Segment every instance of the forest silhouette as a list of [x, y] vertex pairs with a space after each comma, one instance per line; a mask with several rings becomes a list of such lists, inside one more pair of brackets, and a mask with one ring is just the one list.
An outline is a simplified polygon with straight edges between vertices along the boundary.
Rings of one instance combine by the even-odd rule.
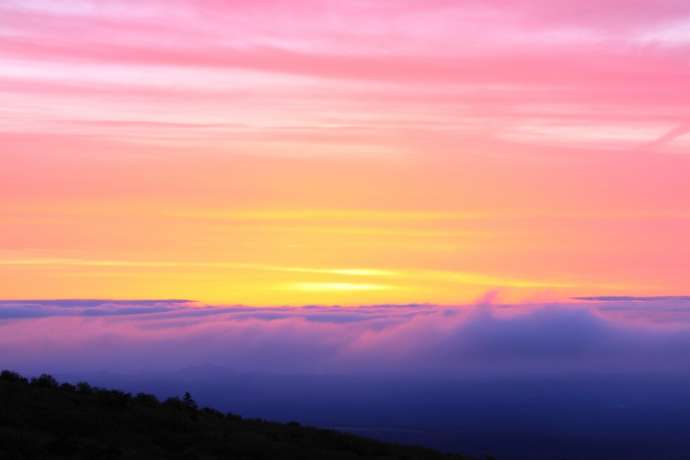
[[246, 419], [232, 413], [224, 413], [208, 407], [200, 408], [188, 392], [181, 397], [171, 397], [162, 401], [152, 394], [140, 393], [135, 395], [117, 390], [94, 387], [85, 382], [60, 384], [53, 376], [45, 374], [29, 379], [6, 369], [0, 373], [0, 458], [8, 460], [33, 459], [348, 459], [464, 459], [468, 457], [455, 454], [445, 454], [426, 448], [385, 443], [331, 430], [305, 427], [296, 422], [283, 424], [257, 419]]

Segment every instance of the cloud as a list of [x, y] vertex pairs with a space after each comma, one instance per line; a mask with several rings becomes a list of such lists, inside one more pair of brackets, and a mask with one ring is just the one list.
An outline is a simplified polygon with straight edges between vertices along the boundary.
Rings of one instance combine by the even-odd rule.
[[34, 318], [42, 317], [97, 316], [132, 315], [169, 312], [191, 304], [191, 301], [170, 299], [168, 300], [38, 300], [0, 301], [0, 320], [5, 319]]
[[[148, 2], [143, 6], [124, 1], [108, 3], [82, 1], [79, 8], [36, 2], [28, 6], [13, 2], [0, 7], [0, 13], [6, 18], [0, 46], [5, 74], [0, 83], [13, 116], [0, 119], [8, 131], [34, 131], [109, 135], [165, 144], [172, 140], [160, 127], [188, 123], [179, 135], [218, 146], [245, 134], [242, 129], [217, 127], [211, 140], [208, 127], [225, 120], [241, 120], [249, 125], [265, 123], [266, 119], [312, 126], [314, 133], [297, 134], [303, 141], [325, 136], [338, 144], [337, 133], [324, 128], [323, 112], [336, 106], [343, 124], [362, 125], [362, 113], [372, 114], [377, 127], [364, 135], [370, 144], [390, 143], [380, 135], [391, 112], [408, 114], [417, 125], [494, 127], [496, 137], [509, 140], [511, 132], [531, 131], [520, 138], [534, 142], [542, 137], [532, 126], [548, 126], [553, 137], [566, 137], [570, 131], [597, 130], [601, 116], [612, 124], [641, 133], [660, 124], [668, 131], [685, 114], [686, 48], [660, 49], [634, 40], [641, 34], [690, 15], [687, 2], [631, 1], [623, 11], [616, 2], [518, 1], [414, 2], [403, 7], [397, 2], [328, 3], [307, 1], [291, 2], [289, 7], [273, 2], [186, 2]], [[279, 127], [258, 126], [262, 139], [285, 136]], [[66, 105], [71, 107], [69, 119], [47, 108]], [[199, 115], [195, 124], [181, 118], [192, 106]], [[124, 124], [94, 126], [109, 119]], [[432, 108], [433, 118], [421, 116]], [[104, 110], [94, 112], [95, 101]], [[81, 72], [71, 71], [77, 62]]]
[[687, 298], [663, 298], [649, 301], [600, 299], [571, 304], [482, 305], [443, 307], [427, 305], [379, 305], [350, 308], [317, 306], [268, 308], [208, 306], [179, 301], [0, 301], [0, 366], [37, 371], [49, 369], [59, 372], [170, 372], [203, 363], [240, 372], [304, 373], [364, 375], [383, 373], [455, 378], [470, 375], [530, 375], [536, 373], [562, 373], [651, 372], [687, 373], [686, 363], [690, 356], [690, 303]]
[[636, 301], [640, 302], [663, 301], [672, 301], [685, 302], [690, 301], [690, 296], [582, 296], [578, 297], [574, 297], [575, 300], [610, 302], [616, 302], [621, 301], [632, 302]]

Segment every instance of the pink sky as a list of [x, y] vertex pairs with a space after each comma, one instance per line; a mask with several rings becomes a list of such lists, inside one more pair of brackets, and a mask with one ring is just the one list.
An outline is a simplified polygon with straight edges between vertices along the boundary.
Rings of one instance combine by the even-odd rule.
[[690, 262], [690, 2], [677, 0], [615, 0], [433, 1], [53, 1], [11, 0], [0, 3], [0, 298], [106, 297], [111, 298], [185, 298], [256, 305], [317, 303], [428, 302], [453, 304], [496, 290], [509, 299], [554, 298], [593, 294], [669, 295], [687, 292]]

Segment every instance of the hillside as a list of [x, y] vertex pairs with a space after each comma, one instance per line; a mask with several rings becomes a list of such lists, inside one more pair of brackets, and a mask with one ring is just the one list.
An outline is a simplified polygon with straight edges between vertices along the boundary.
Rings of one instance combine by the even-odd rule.
[[60, 384], [48, 374], [29, 380], [13, 372], [3, 371], [0, 375], [0, 458], [8, 459], [303, 459], [463, 459], [457, 455], [446, 455], [429, 449], [389, 444], [329, 430], [304, 427], [296, 423], [282, 424], [253, 419], [246, 419], [234, 414], [224, 414], [211, 408], [199, 408], [189, 394], [160, 401], [153, 395], [143, 394], [132, 395], [120, 391], [91, 387], [88, 383]]

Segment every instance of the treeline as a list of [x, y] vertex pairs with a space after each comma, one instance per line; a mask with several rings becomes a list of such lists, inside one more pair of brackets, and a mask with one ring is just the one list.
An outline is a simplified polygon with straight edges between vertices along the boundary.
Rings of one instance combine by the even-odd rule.
[[[0, 374], [0, 382], [29, 385], [36, 388], [51, 389], [83, 395], [94, 395], [97, 401], [108, 407], [119, 407], [124, 408], [131, 404], [136, 404], [151, 408], [162, 406], [178, 410], [185, 410], [190, 411], [189, 415], [194, 415], [194, 412], [199, 410], [196, 403], [189, 392], [185, 392], [182, 398], [176, 396], [160, 401], [155, 395], [146, 393], [139, 393], [135, 395], [118, 390], [93, 387], [88, 382], [80, 382], [73, 384], [65, 382], [60, 384], [54, 377], [48, 374], [42, 374], [37, 377], [29, 379], [13, 371], [3, 370]], [[205, 406], [201, 411], [207, 414], [211, 414], [217, 417], [228, 417], [241, 419], [241, 417], [230, 413], [225, 415], [221, 412]]]
[[448, 455], [424, 448], [385, 443], [330, 430], [305, 427], [296, 422], [284, 424], [257, 419], [244, 419], [237, 414], [225, 413], [209, 407], [200, 408], [189, 393], [160, 401], [155, 395], [144, 393], [132, 394], [117, 390], [94, 387], [85, 382], [60, 384], [53, 376], [45, 374], [29, 379], [11, 371], [1, 371], [0, 376], [0, 458], [9, 459], [227, 459], [464, 459], [458, 455]]

